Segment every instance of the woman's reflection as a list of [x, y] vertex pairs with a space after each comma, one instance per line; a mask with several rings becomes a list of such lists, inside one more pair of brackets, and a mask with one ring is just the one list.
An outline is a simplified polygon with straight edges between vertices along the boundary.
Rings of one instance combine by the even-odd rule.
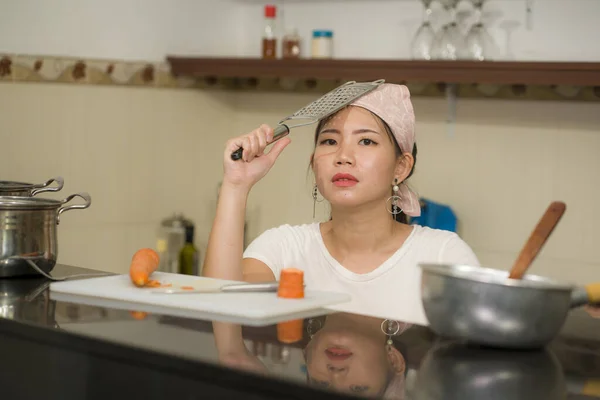
[[322, 328], [315, 327], [315, 320], [309, 320], [308, 327], [310, 339], [304, 351], [308, 374], [308, 379], [310, 383], [320, 387], [359, 394], [369, 397], [399, 398], [398, 394], [403, 393], [406, 364], [402, 351], [394, 345], [393, 337], [402, 333], [408, 327], [398, 322], [351, 314], [341, 313], [325, 317]]
[[[305, 320], [304, 325], [306, 335], [303, 353], [306, 364], [308, 384], [323, 389], [355, 394], [360, 396], [390, 399], [404, 399], [405, 372], [406, 373], [405, 351], [400, 342], [396, 340], [410, 325], [394, 321], [346, 313], [338, 313], [322, 317]], [[243, 342], [241, 325], [214, 322], [213, 326], [220, 361], [228, 366], [263, 373], [267, 372], [265, 365], [247, 349]]]
[[215, 343], [218, 352], [219, 362], [229, 367], [246, 370], [252, 372], [264, 374], [269, 372], [262, 362], [248, 350], [244, 343], [242, 333], [242, 329], [241, 325], [229, 323], [217, 322], [213, 322], [213, 328]]

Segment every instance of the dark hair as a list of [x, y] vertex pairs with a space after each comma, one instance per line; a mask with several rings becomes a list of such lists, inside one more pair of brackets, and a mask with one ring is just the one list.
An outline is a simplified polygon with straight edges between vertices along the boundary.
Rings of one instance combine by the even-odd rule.
[[[375, 114], [369, 111], [378, 121], [382, 123], [387, 134], [390, 139], [394, 144], [396, 156], [399, 157], [403, 154], [403, 152], [398, 143], [390, 127], [385, 121]], [[319, 121], [315, 131], [314, 142], [315, 148], [316, 146], [319, 134], [325, 124], [331, 120], [336, 113], [335, 113]], [[417, 144], [415, 143], [412, 150], [412, 154], [414, 161], [412, 168], [405, 180], [411, 177], [414, 171], [417, 160]], [[408, 220], [407, 216], [402, 211], [394, 216], [396, 221], [402, 223], [407, 224]], [[393, 193], [391, 189], [391, 196]]]

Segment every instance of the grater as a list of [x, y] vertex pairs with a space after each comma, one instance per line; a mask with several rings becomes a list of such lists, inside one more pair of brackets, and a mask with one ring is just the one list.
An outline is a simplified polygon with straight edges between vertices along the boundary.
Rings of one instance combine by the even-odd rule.
[[[287, 117], [281, 120], [278, 125], [274, 130], [273, 140], [270, 144], [288, 135], [291, 128], [303, 126], [312, 124], [334, 113], [350, 103], [375, 89], [385, 82], [384, 78], [371, 82], [360, 82], [350, 81], [336, 88]], [[233, 160], [239, 160], [242, 156], [243, 148], [240, 148], [233, 152], [231, 156]], [[305, 120], [303, 122], [299, 122], [292, 125], [285, 121]]]

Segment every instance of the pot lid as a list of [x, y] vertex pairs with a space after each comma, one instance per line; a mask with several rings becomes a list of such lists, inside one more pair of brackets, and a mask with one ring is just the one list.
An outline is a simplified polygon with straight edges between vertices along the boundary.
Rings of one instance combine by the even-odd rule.
[[193, 226], [193, 222], [190, 220], [184, 217], [185, 216], [181, 213], [175, 213], [170, 217], [166, 218], [161, 221], [161, 225], [165, 227], [182, 227]]
[[26, 190], [30, 189], [35, 187], [38, 186], [30, 183], [11, 181], [0, 181], [0, 191]]
[[0, 196], [0, 209], [6, 210], [7, 209], [23, 210], [26, 209], [55, 209], [61, 206], [65, 201], [43, 198], [28, 197], [12, 196]]

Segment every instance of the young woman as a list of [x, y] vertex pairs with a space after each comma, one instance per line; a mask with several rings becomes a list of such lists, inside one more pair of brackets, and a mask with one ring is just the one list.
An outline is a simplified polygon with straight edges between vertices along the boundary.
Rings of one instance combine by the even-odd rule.
[[[406, 184], [414, 169], [417, 153], [414, 128], [415, 118], [408, 88], [402, 85], [384, 84], [333, 115], [319, 122], [315, 134], [315, 147], [311, 159], [311, 167], [315, 177], [315, 195], [319, 192], [331, 205], [330, 221], [295, 226], [283, 225], [267, 230], [243, 250], [243, 231], [246, 202], [251, 189], [273, 166], [278, 156], [290, 142], [289, 136], [277, 141], [268, 153], [264, 153], [265, 147], [272, 142], [273, 130], [266, 124], [247, 134], [228, 141], [224, 156], [224, 178], [203, 269], [205, 276], [227, 279], [251, 281], [270, 281], [278, 279], [282, 268], [293, 267], [304, 270], [307, 289], [344, 292], [351, 294], [353, 301], [334, 307], [339, 310], [418, 323], [425, 322], [420, 297], [420, 270], [417, 265], [422, 262], [480, 264], [470, 248], [456, 233], [407, 224], [406, 217], [421, 215], [417, 196]], [[242, 160], [233, 161], [230, 154], [241, 146], [244, 150]]]

